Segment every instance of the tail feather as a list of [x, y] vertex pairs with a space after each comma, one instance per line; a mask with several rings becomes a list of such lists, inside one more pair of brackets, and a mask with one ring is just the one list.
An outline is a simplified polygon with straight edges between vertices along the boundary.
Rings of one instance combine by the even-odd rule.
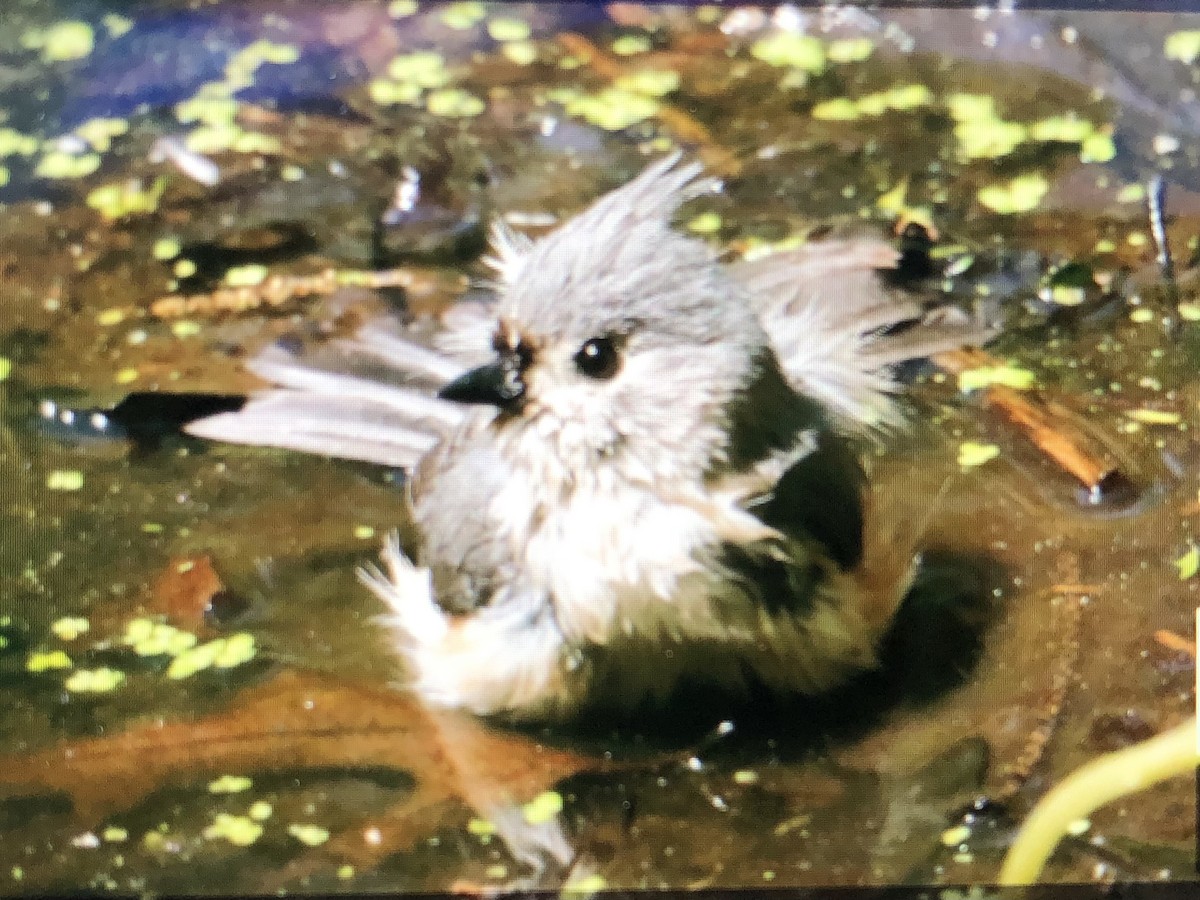
[[461, 375], [465, 367], [461, 362], [409, 340], [395, 335], [378, 323], [370, 323], [361, 330], [349, 346], [386, 364], [400, 374], [427, 378], [440, 383], [446, 383]]
[[296, 347], [284, 342], [268, 347], [246, 365], [249, 371], [275, 386], [252, 396], [242, 409], [198, 420], [185, 427], [193, 435], [219, 441], [273, 447], [411, 469], [426, 452], [461, 423], [466, 413], [460, 405], [435, 398], [436, 389], [465, 370], [464, 362], [401, 336], [395, 322], [380, 321], [368, 324], [354, 336]]
[[247, 365], [248, 370], [280, 387], [291, 388], [298, 395], [333, 398], [348, 402], [368, 403], [390, 412], [409, 416], [413, 420], [448, 427], [456, 426], [462, 419], [462, 408], [446, 401], [439, 400], [426, 393], [371, 378], [320, 370], [287, 357], [286, 352], [277, 346], [269, 349]]
[[273, 447], [411, 469], [437, 441], [440, 428], [393, 411], [383, 405], [364, 399], [281, 389], [256, 394], [240, 411], [223, 413], [196, 421], [186, 426], [186, 431], [198, 437], [231, 443]]

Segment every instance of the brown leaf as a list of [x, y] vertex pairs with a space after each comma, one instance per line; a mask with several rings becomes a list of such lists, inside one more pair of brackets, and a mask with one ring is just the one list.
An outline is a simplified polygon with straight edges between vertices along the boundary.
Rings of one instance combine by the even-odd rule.
[[204, 553], [172, 557], [152, 584], [150, 597], [147, 607], [147, 612], [164, 614], [173, 625], [193, 631], [203, 631], [206, 625], [205, 617], [211, 606], [214, 598], [224, 589], [224, 585], [212, 565], [210, 557]]

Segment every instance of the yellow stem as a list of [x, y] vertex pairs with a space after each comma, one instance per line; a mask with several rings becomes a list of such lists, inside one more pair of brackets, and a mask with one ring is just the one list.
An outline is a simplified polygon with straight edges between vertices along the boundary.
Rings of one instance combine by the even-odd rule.
[[1192, 772], [1200, 762], [1200, 751], [1197, 744], [1197, 720], [1193, 718], [1177, 727], [1136, 745], [1104, 755], [1086, 764], [1071, 774], [1040, 801], [1023, 824], [1000, 869], [999, 884], [1006, 886], [1032, 883], [1036, 880], [1054, 849], [1072, 822], [1086, 817], [1096, 809], [1113, 800], [1145, 789], [1164, 780]]

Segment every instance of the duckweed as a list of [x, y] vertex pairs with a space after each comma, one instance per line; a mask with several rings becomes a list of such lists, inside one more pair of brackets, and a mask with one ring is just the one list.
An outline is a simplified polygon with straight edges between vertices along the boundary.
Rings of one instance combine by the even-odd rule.
[[864, 61], [870, 57], [876, 47], [869, 38], [865, 38], [841, 39], [832, 41], [827, 48], [827, 58], [832, 62], [840, 63], [859, 62]]
[[722, 225], [722, 218], [718, 213], [711, 211], [706, 211], [696, 216], [688, 222], [686, 226], [688, 230], [698, 234], [713, 234], [719, 231]]
[[313, 824], [290, 824], [287, 828], [287, 833], [302, 843], [308, 846], [318, 846], [329, 840], [330, 833], [327, 829]]
[[194, 646], [198, 640], [195, 635], [165, 623], [156, 622], [147, 618], [137, 618], [128, 622], [121, 640], [123, 644], [132, 648], [137, 655], [144, 657], [162, 655], [176, 656]]
[[531, 33], [530, 26], [525, 22], [517, 19], [507, 18], [498, 18], [490, 21], [487, 26], [488, 33], [494, 40], [502, 42], [511, 41], [522, 41], [528, 39]]
[[1036, 208], [1048, 191], [1049, 186], [1044, 176], [1036, 173], [1017, 176], [1006, 184], [988, 186], [979, 190], [977, 196], [981, 204], [1000, 214], [1009, 214], [1029, 211]]
[[149, 214], [156, 210], [166, 187], [167, 179], [159, 177], [148, 188], [139, 180], [130, 180], [105, 184], [95, 188], [88, 193], [86, 200], [87, 205], [101, 214], [103, 218], [111, 221], [134, 215]]
[[270, 819], [274, 811], [272, 805], [266, 801], [260, 800], [252, 803], [248, 811], [249, 817], [255, 821], [260, 822]]
[[1144, 424], [1173, 426], [1181, 423], [1182, 418], [1178, 413], [1144, 408], [1125, 411], [1125, 416], [1133, 420]]
[[752, 45], [750, 51], [751, 56], [773, 66], [792, 68], [814, 75], [821, 74], [826, 68], [826, 50], [823, 42], [812, 36], [793, 32], [779, 31], [761, 38]]
[[201, 333], [202, 327], [198, 322], [190, 320], [177, 320], [171, 324], [171, 332], [176, 338], [183, 339], [193, 337]]
[[426, 99], [426, 107], [433, 115], [449, 118], [466, 118], [476, 116], [483, 112], [486, 106], [483, 100], [468, 92], [457, 88], [446, 88], [430, 92]]
[[1200, 548], [1193, 545], [1181, 556], [1173, 561], [1178, 573], [1179, 580], [1187, 580], [1195, 576], [1200, 570]]
[[245, 265], [232, 267], [225, 272], [223, 281], [231, 287], [247, 287], [256, 286], [265, 281], [269, 273], [267, 267], [260, 264], [249, 264]]
[[74, 133], [85, 140], [96, 151], [102, 153], [108, 151], [111, 147], [112, 138], [127, 134], [130, 125], [126, 120], [117, 118], [92, 118], [81, 124], [74, 129]]
[[1047, 142], [1080, 143], [1096, 131], [1096, 126], [1090, 121], [1069, 114], [1062, 116], [1056, 116], [1040, 120], [1031, 124], [1029, 128], [1029, 134], [1034, 140]]
[[84, 484], [84, 473], [79, 470], [53, 470], [46, 476], [46, 487], [50, 490], [67, 492], [80, 490]]
[[418, 51], [413, 53], [397, 56], [390, 61], [387, 70], [389, 77], [397, 81], [416, 85], [423, 88], [436, 88], [445, 86], [451, 79], [450, 73], [446, 67], [444, 57], [435, 51]]
[[118, 38], [127, 33], [133, 28], [134, 24], [133, 20], [115, 13], [109, 13], [102, 16], [101, 23], [108, 33], [113, 38]]
[[99, 155], [91, 152], [78, 154], [57, 150], [51, 150], [43, 155], [35, 168], [35, 175], [42, 178], [57, 180], [71, 180], [83, 178], [93, 173], [100, 167], [101, 159]]
[[87, 633], [90, 628], [90, 621], [83, 617], [69, 616], [58, 619], [50, 625], [50, 631], [63, 641], [73, 641], [83, 634]]
[[10, 128], [0, 128], [0, 158], [15, 155], [27, 157], [33, 155], [42, 144], [37, 138], [22, 133]]
[[65, 681], [64, 686], [67, 690], [76, 693], [104, 693], [111, 692], [125, 682], [126, 676], [124, 672], [105, 667], [92, 670], [77, 670]]
[[466, 30], [471, 28], [486, 17], [486, 10], [483, 3], [477, 2], [460, 2], [449, 4], [442, 10], [440, 18], [443, 23], [454, 30]]
[[658, 111], [659, 105], [656, 99], [610, 86], [596, 94], [583, 94], [567, 89], [552, 91], [547, 95], [549, 99], [561, 102], [569, 115], [578, 117], [609, 131], [620, 131], [653, 117]]
[[1116, 147], [1111, 134], [1098, 132], [1089, 135], [1081, 142], [1080, 153], [1080, 161], [1084, 163], [1102, 163], [1110, 161], [1116, 157]]
[[238, 633], [225, 638], [218, 638], [201, 645], [184, 650], [175, 657], [167, 671], [167, 678], [180, 681], [208, 668], [226, 669], [235, 667], [254, 658], [257, 652], [253, 635], [246, 633]]
[[206, 839], [213, 840], [221, 838], [237, 846], [249, 846], [256, 842], [263, 833], [263, 828], [260, 824], [245, 816], [236, 816], [226, 813], [217, 813], [213, 823], [204, 829], [203, 835]]
[[957, 460], [959, 465], [965, 469], [973, 468], [981, 466], [1000, 455], [1000, 448], [993, 444], [986, 444], [970, 441], [960, 444]]
[[181, 244], [178, 238], [172, 237], [162, 237], [156, 240], [152, 248], [152, 255], [154, 259], [162, 261], [168, 261], [177, 258], [182, 250]]
[[412, 105], [418, 103], [422, 94], [422, 88], [416, 84], [395, 82], [389, 79], [374, 79], [368, 85], [368, 94], [373, 102], [382, 106], [388, 106], [402, 103]]
[[223, 775], [208, 783], [207, 788], [208, 792], [214, 794], [230, 794], [243, 792], [252, 788], [253, 782], [249, 777], [234, 775]]
[[69, 20], [57, 23], [45, 29], [28, 31], [20, 37], [22, 45], [29, 49], [35, 49], [39, 51], [43, 61], [50, 63], [78, 60], [89, 55], [94, 50], [95, 38], [93, 27], [84, 21]]
[[26, 662], [26, 670], [33, 673], [71, 668], [74, 664], [70, 657], [64, 652], [60, 650], [52, 651], [37, 651], [30, 654]]
[[557, 792], [547, 790], [522, 807], [523, 816], [526, 822], [532, 825], [544, 824], [554, 819], [562, 810], [564, 805], [562, 796]]
[[1145, 189], [1143, 185], [1139, 183], [1133, 183], [1123, 187], [1117, 192], [1116, 197], [1117, 202], [1122, 203], [1137, 203], [1145, 200]]
[[959, 391], [970, 392], [994, 385], [1001, 385], [1018, 390], [1028, 390], [1033, 386], [1036, 380], [1034, 372], [1011, 365], [987, 366], [960, 372], [958, 376]]
[[810, 113], [812, 118], [825, 121], [851, 121], [859, 119], [863, 113], [856, 101], [843, 97], [821, 102], [814, 105]]
[[475, 836], [484, 837], [494, 835], [497, 831], [497, 826], [489, 820], [473, 817], [467, 823], [467, 832]]
[[614, 82], [614, 86], [619, 90], [656, 97], [660, 97], [677, 90], [680, 85], [680, 77], [678, 73], [670, 70], [643, 69], [619, 76]]
[[949, 94], [945, 99], [945, 104], [952, 118], [959, 122], [998, 119], [995, 98], [989, 95], [962, 93]]
[[501, 48], [501, 54], [515, 64], [524, 66], [533, 64], [538, 59], [538, 48], [532, 41], [511, 41], [503, 44]]
[[1168, 34], [1164, 40], [1164, 56], [1168, 59], [1177, 60], [1190, 65], [1200, 58], [1200, 30], [1182, 30]]
[[992, 159], [1007, 155], [1028, 139], [1029, 133], [1025, 126], [1019, 123], [996, 120], [965, 121], [955, 125], [954, 133], [959, 153], [966, 159]]
[[650, 39], [646, 35], [634, 34], [620, 36], [614, 40], [611, 46], [612, 52], [620, 56], [629, 56], [638, 54], [648, 51], [651, 47]]

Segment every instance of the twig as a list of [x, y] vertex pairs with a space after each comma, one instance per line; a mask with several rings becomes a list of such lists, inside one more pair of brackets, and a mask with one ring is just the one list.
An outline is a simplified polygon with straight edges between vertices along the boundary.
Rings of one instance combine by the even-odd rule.
[[1177, 308], [1179, 301], [1179, 294], [1175, 276], [1174, 265], [1165, 224], [1165, 203], [1166, 181], [1159, 173], [1150, 180], [1147, 194], [1148, 212], [1150, 228], [1157, 248], [1156, 259], [1164, 285], [1169, 312], [1164, 320], [1168, 334], [1173, 336], [1178, 329]]
[[1087, 597], [1079, 591], [1079, 559], [1074, 553], [1062, 553], [1057, 560], [1057, 573], [1067, 590], [1062, 590], [1059, 585], [1052, 586], [1052, 602], [1057, 610], [1053, 629], [1061, 638], [1061, 648], [1052, 665], [1051, 681], [1046, 701], [1039, 712], [1037, 724], [1014, 762], [1006, 768], [999, 788], [992, 799], [999, 803], [1006, 803], [1022, 788], [1044, 756], [1046, 747], [1054, 733], [1071, 684], [1075, 677], [1079, 654], [1083, 604]]
[[150, 313], [158, 318], [169, 319], [194, 314], [209, 315], [221, 312], [241, 312], [265, 306], [276, 307], [289, 301], [310, 296], [330, 294], [341, 288], [353, 286], [377, 289], [400, 287], [409, 290], [431, 285], [428, 273], [408, 268], [379, 271], [343, 271], [328, 269], [313, 276], [279, 275], [270, 276], [259, 285], [220, 288], [210, 293], [187, 296], [168, 295], [151, 302]]
[[1165, 629], [1154, 632], [1154, 639], [1162, 646], [1170, 650], [1185, 653], [1195, 659], [1197, 655], [1197, 647], [1196, 643]]
[[[990, 385], [982, 391], [985, 405], [996, 410], [1028, 437], [1038, 449], [1083, 486], [1092, 502], [1099, 502], [1107, 490], [1125, 479], [1117, 468], [1098, 458], [1085, 447], [1085, 440], [1073, 425], [1052, 413], [1040, 402], [1004, 385]], [[984, 351], [972, 348], [942, 352], [933, 357], [934, 363], [947, 372], [956, 375], [969, 370], [1000, 365], [1000, 361]]]

